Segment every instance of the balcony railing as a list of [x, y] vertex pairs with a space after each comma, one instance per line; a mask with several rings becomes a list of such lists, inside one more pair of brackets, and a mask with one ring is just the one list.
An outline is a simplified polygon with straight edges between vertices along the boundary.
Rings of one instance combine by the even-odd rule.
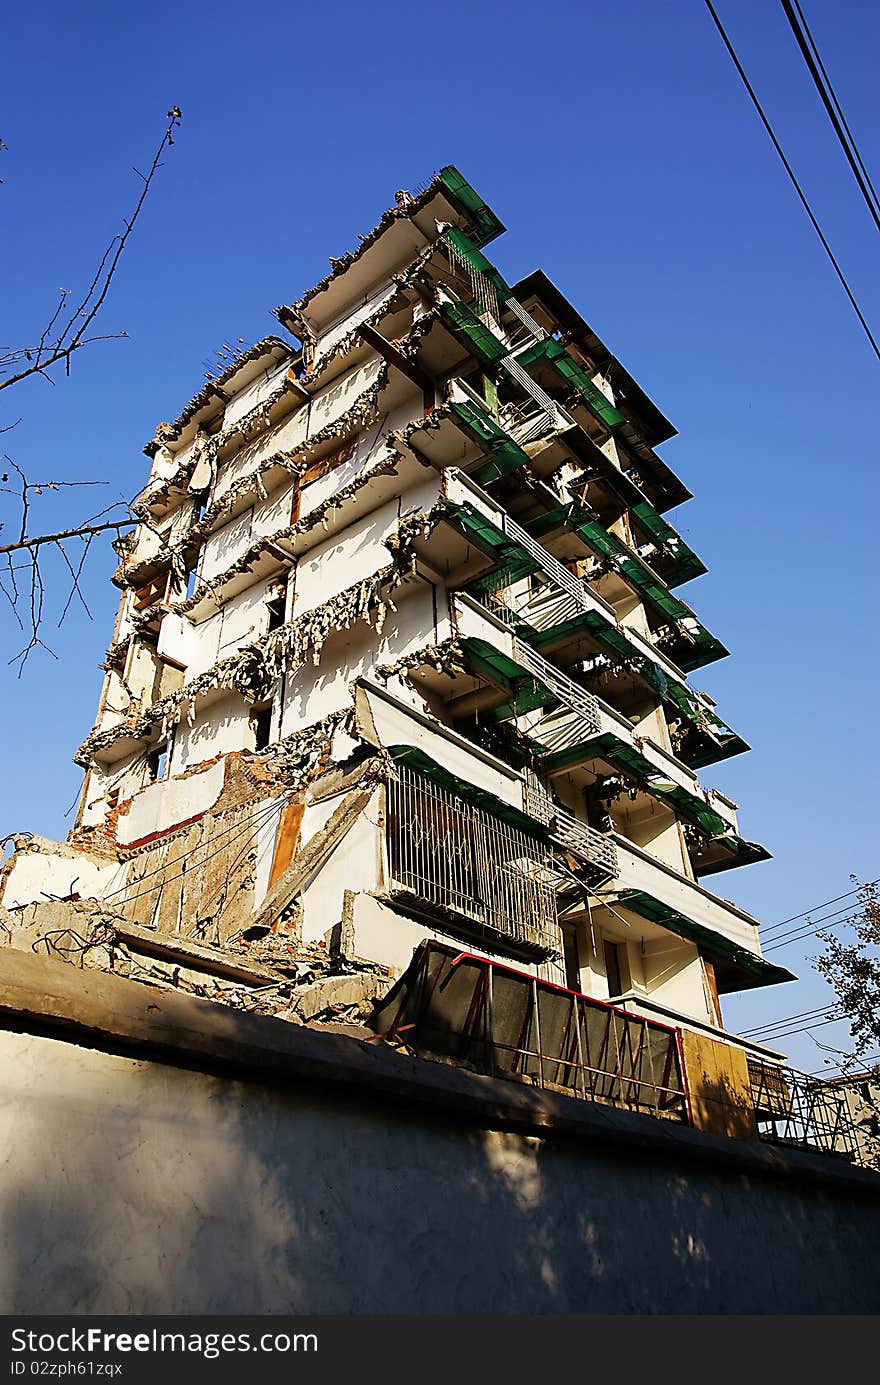
[[420, 908], [501, 939], [520, 951], [546, 955], [559, 949], [555, 878], [547, 863], [551, 848], [510, 822], [471, 803], [437, 783], [399, 764], [388, 786], [387, 840], [392, 894]]
[[604, 612], [610, 620], [615, 620], [613, 608], [598, 594], [590, 590], [582, 579], [568, 569], [537, 540], [508, 515], [503, 514], [500, 525], [502, 531], [516, 546], [522, 556], [514, 571], [508, 563], [474, 584], [474, 590], [487, 593], [504, 590], [524, 571], [540, 571], [548, 581], [545, 587], [526, 597], [514, 608], [505, 602], [495, 601], [491, 607], [509, 624], [524, 623], [539, 633], [593, 610]]
[[598, 701], [595, 696], [574, 682], [569, 676], [546, 660], [522, 641], [513, 636], [513, 655], [516, 662], [552, 692], [563, 707], [577, 716], [580, 730], [585, 736], [592, 736], [599, 733], [601, 726]]
[[759, 1137], [770, 1142], [807, 1148], [840, 1155], [851, 1160], [857, 1159], [859, 1151], [859, 1128], [845, 1094], [837, 1091], [827, 1083], [791, 1068], [762, 1062], [749, 1057], [748, 1062], [750, 1082]]
[[478, 957], [460, 953], [433, 941], [421, 946], [407, 971], [381, 1004], [371, 1024], [380, 1034], [403, 1039], [418, 1055], [467, 1067], [488, 1075], [526, 1083], [579, 1098], [686, 1123], [690, 1120], [677, 1030]]
[[[684, 718], [690, 729], [706, 742], [695, 747], [688, 759], [695, 767], [747, 749], [745, 742], [718, 717], [708, 699], [688, 686], [685, 673], [633, 628], [619, 624], [613, 607], [565, 566], [525, 529], [486, 498], [482, 513], [492, 537], [487, 540], [476, 524], [473, 529], [476, 546], [491, 545], [496, 564], [492, 571], [472, 582], [467, 589], [490, 613], [513, 629], [521, 629], [529, 641], [538, 644], [551, 632], [574, 623], [582, 626], [604, 655], [623, 662]], [[514, 610], [506, 593], [526, 576], [540, 570], [547, 580], [543, 588], [523, 596]], [[469, 531], [469, 506], [462, 504], [454, 522]], [[506, 550], [504, 536], [511, 542]]]
[[550, 825], [552, 834], [559, 843], [589, 867], [595, 884], [598, 879], [608, 880], [616, 877], [618, 868], [616, 846], [612, 839], [586, 824], [569, 812], [557, 807], [554, 811]]

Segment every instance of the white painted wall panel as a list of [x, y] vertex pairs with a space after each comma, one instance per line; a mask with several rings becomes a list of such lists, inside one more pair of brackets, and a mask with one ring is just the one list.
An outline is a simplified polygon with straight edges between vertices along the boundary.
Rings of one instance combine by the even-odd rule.
[[249, 723], [250, 708], [239, 695], [233, 693], [200, 709], [195, 723], [191, 728], [184, 719], [176, 728], [172, 767], [173, 773], [177, 774], [190, 767], [229, 751], [250, 748], [253, 738]]
[[239, 420], [278, 390], [288, 368], [287, 360], [266, 369], [253, 381], [238, 393], [227, 405], [224, 415], [224, 432], [230, 430]]
[[[381, 636], [377, 638], [375, 628], [362, 620], [350, 629], [334, 633], [326, 642], [318, 665], [307, 662], [286, 680], [281, 733], [283, 737], [314, 724], [331, 713], [351, 705], [350, 682], [378, 664], [390, 663], [434, 640], [432, 589], [427, 584], [395, 599], [398, 610], [388, 609]], [[448, 636], [448, 625], [440, 635], [441, 639]]]
[[[305, 941], [317, 941], [342, 918], [344, 890], [371, 891], [378, 887], [379, 829], [378, 825], [379, 793], [377, 788], [359, 817], [302, 892], [303, 914], [303, 937]], [[328, 817], [342, 801], [341, 797], [315, 807], [329, 808]]]
[[3, 893], [3, 905], [8, 909], [23, 907], [31, 903], [67, 897], [74, 893], [85, 899], [101, 899], [121, 881], [124, 869], [113, 863], [98, 864], [83, 854], [72, 856], [28, 852], [15, 855]]
[[189, 683], [213, 665], [217, 660], [223, 616], [222, 611], [194, 627], [195, 637], [192, 647], [192, 658], [186, 669], [185, 682]]
[[218, 655], [221, 659], [233, 653], [239, 648], [260, 638], [266, 633], [267, 621], [265, 598], [272, 579], [265, 579], [228, 600], [223, 609]]
[[181, 780], [169, 779], [150, 784], [134, 797], [127, 813], [120, 816], [117, 831], [117, 839], [122, 846], [129, 846], [146, 838], [161, 830], [168, 830], [207, 811], [219, 798], [224, 782], [224, 763], [220, 760], [205, 771]]
[[201, 581], [209, 581], [227, 569], [246, 549], [250, 543], [253, 518], [253, 508], [249, 508], [210, 535], [206, 541], [202, 553], [199, 575]]

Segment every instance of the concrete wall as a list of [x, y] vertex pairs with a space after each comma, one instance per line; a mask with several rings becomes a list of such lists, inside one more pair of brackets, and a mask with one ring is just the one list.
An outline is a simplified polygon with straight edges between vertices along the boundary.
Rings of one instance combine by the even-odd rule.
[[439, 624], [435, 624], [435, 594], [432, 586], [411, 584], [398, 590], [392, 598], [396, 609], [386, 608], [381, 634], [377, 637], [376, 616], [371, 624], [361, 618], [348, 629], [335, 629], [323, 645], [318, 663], [307, 661], [287, 683], [282, 704], [281, 736], [289, 736], [351, 704], [350, 684], [358, 677], [371, 671], [377, 665], [394, 663], [433, 640], [448, 638], [448, 623], [444, 626], [441, 611]]
[[0, 1008], [16, 1029], [0, 1032], [3, 1079], [0, 1130], [4, 1237], [0, 1268], [0, 1311], [13, 1312], [569, 1313], [574, 1312], [876, 1312], [880, 1307], [880, 1180], [835, 1161], [695, 1132], [377, 1050], [354, 1039], [308, 1030], [8, 950], [0, 983]]

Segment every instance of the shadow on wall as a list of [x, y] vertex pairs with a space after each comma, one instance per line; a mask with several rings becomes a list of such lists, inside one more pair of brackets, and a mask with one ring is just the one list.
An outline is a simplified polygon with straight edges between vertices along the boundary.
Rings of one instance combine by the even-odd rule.
[[81, 1048], [63, 1041], [2, 1032], [3, 1100], [0, 1123], [4, 1228], [0, 1310], [7, 1313], [278, 1313], [869, 1312], [878, 1310], [876, 1209], [822, 1193], [698, 1169], [691, 1174], [664, 1168], [652, 1157], [598, 1156], [586, 1143], [484, 1131], [337, 1094], [330, 1097], [303, 1086], [267, 1087]]

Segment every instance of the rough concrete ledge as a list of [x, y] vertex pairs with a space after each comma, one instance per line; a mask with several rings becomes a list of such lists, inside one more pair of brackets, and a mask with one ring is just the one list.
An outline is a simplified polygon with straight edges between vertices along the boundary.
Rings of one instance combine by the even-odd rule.
[[716, 1136], [671, 1123], [409, 1057], [374, 1043], [296, 1026], [274, 1018], [240, 1012], [195, 997], [160, 991], [142, 983], [8, 948], [0, 954], [0, 1022], [10, 1028], [115, 1051], [268, 1082], [319, 1084], [325, 1092], [339, 1091], [401, 1103], [411, 1110], [533, 1135], [565, 1135], [596, 1149], [632, 1153], [678, 1166], [705, 1163], [741, 1174], [838, 1186], [845, 1195], [880, 1199], [880, 1176], [832, 1157]]

